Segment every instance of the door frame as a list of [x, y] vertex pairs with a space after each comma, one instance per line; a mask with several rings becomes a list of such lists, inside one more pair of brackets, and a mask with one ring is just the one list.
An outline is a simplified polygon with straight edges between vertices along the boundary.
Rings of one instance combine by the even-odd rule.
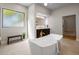
[[[74, 15], [75, 17], [75, 36], [77, 39], [76, 34], [77, 36], [76, 29], [76, 21], [77, 17], [76, 14], [71, 14], [73, 15], [68, 15], [62, 16], [62, 34], [64, 38], [64, 17], [66, 16], [70, 16]], [[75, 38], [75, 40], [76, 40], [76, 39]]]

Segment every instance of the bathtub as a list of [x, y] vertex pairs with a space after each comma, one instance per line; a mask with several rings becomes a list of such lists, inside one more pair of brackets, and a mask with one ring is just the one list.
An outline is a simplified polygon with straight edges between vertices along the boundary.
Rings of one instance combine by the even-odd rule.
[[62, 35], [54, 34], [49, 34], [49, 35], [39, 38], [34, 39], [30, 39], [29, 41], [31, 52], [31, 54], [36, 55], [57, 55], [58, 53], [58, 41], [62, 39]]

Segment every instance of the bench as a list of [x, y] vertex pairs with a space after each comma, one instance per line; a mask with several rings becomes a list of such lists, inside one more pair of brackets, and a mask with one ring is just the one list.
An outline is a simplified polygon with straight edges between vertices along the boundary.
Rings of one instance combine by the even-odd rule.
[[20, 37], [20, 40], [22, 40], [22, 35], [16, 35], [12, 36], [9, 36], [7, 42], [8, 45], [10, 42], [10, 40], [11, 38]]

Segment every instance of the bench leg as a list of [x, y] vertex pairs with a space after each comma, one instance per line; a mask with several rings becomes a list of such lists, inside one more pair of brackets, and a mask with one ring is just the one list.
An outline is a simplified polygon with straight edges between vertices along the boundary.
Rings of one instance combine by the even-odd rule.
[[21, 41], [23, 39], [21, 35]]
[[9, 39], [8, 37], [7, 44], [9, 44]]

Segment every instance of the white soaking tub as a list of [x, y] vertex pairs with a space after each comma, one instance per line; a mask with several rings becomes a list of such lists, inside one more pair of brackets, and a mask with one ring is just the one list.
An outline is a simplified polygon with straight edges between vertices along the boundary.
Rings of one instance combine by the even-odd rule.
[[50, 34], [46, 36], [40, 38], [32, 39], [29, 40], [31, 51], [32, 54], [35, 55], [56, 55], [58, 52], [58, 47], [57, 42], [58, 44], [58, 40], [62, 39], [62, 35], [52, 34]]

